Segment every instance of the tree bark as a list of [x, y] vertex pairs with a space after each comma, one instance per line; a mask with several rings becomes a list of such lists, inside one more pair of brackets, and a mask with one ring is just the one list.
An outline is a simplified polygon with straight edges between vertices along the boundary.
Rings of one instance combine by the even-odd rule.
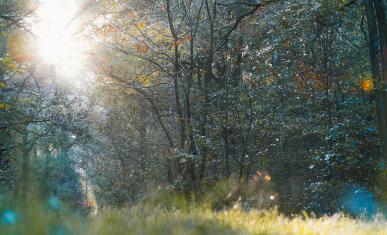
[[377, 113], [379, 122], [379, 126], [381, 134], [381, 151], [384, 162], [387, 160], [387, 89], [387, 29], [387, 25], [385, 12], [385, 8], [383, 0], [374, 0], [374, 7], [376, 15], [376, 19], [378, 27], [379, 38], [380, 48], [380, 61], [381, 65], [380, 72], [381, 70], [380, 81], [380, 86], [378, 86], [376, 95], [377, 109]]
[[28, 141], [28, 132], [26, 129], [23, 137], [22, 156], [22, 163], [21, 182], [21, 191], [22, 197], [26, 197], [28, 193], [29, 177], [29, 155], [30, 149]]
[[178, 118], [178, 122], [180, 131], [180, 146], [181, 150], [184, 150], [185, 146], [186, 134], [185, 125], [185, 119], [183, 115], [183, 111], [181, 102], [180, 97], [180, 88], [179, 84], [180, 74], [180, 66], [179, 62], [180, 58], [179, 49], [179, 44], [177, 43], [179, 38], [174, 26], [172, 14], [172, 12], [170, 0], [166, 0], [167, 11], [168, 17], [169, 29], [174, 39], [174, 72], [173, 81], [175, 96], [175, 100], [176, 110]]
[[[384, 5], [383, 0], [365, 0], [364, 2], [368, 24], [369, 44], [369, 51], [371, 67], [373, 77], [376, 82], [375, 99], [376, 97], [376, 112], [380, 135], [380, 148], [381, 160], [385, 165], [387, 158], [387, 25]], [[382, 198], [387, 199], [383, 193], [387, 188], [387, 177], [386, 170], [382, 169], [382, 173], [378, 185], [382, 193]]]

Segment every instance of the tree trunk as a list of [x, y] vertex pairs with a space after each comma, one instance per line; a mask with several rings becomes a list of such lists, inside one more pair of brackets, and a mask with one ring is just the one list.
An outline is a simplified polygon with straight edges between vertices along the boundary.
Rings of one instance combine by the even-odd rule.
[[29, 154], [30, 150], [28, 140], [28, 133], [26, 129], [24, 136], [23, 137], [22, 156], [22, 163], [21, 182], [21, 189], [22, 197], [26, 197], [28, 192], [29, 176]]
[[174, 39], [174, 63], [173, 61], [174, 69], [173, 83], [174, 87], [175, 99], [176, 110], [178, 119], [178, 123], [180, 131], [180, 149], [183, 151], [185, 147], [186, 134], [185, 125], [185, 119], [183, 113], [182, 104], [180, 98], [180, 88], [179, 84], [180, 74], [180, 61], [179, 44], [177, 43], [179, 39], [179, 37], [174, 25], [173, 20], [171, 4], [170, 0], [166, 0], [167, 11], [168, 17], [169, 29]]
[[384, 162], [387, 158], [387, 89], [387, 29], [387, 25], [385, 13], [385, 8], [384, 4], [382, 0], [374, 0], [374, 6], [376, 15], [376, 19], [378, 27], [379, 38], [380, 48], [380, 55], [381, 69], [380, 67], [381, 74], [380, 79], [381, 85], [378, 87], [376, 95], [377, 109], [377, 113], [379, 122], [379, 126], [381, 134], [381, 151]]
[[[380, 136], [381, 149], [380, 151], [382, 160], [385, 164], [387, 157], [387, 25], [385, 13], [385, 7], [382, 0], [365, 0], [364, 2], [366, 10], [366, 15], [368, 23], [369, 43], [371, 69], [372, 71], [373, 77], [376, 82], [376, 89], [375, 93], [376, 99], [376, 110]], [[379, 183], [382, 193], [387, 189], [387, 175], [384, 169]]]

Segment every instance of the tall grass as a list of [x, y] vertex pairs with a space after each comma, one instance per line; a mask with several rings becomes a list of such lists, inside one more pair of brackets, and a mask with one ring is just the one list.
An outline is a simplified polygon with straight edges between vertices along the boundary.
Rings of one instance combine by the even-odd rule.
[[306, 214], [293, 217], [287, 217], [274, 210], [257, 210], [243, 211], [237, 208], [219, 211], [214, 211], [204, 203], [193, 205], [178, 197], [166, 199], [164, 202], [148, 199], [136, 206], [113, 209], [100, 209], [99, 213], [95, 215], [83, 216], [72, 209], [68, 208], [54, 197], [44, 201], [32, 198], [28, 200], [20, 200], [16, 198], [2, 196], [0, 200], [0, 235], [61, 235], [74, 234], [97, 235], [116, 235], [137, 234], [141, 235], [184, 234], [196, 235], [205, 234], [211, 235], [246, 234], [269, 235], [273, 234], [306, 235], [312, 234], [343, 235], [347, 234], [354, 235], [387, 235], [387, 221], [381, 216], [376, 216], [373, 220], [356, 219], [340, 214], [327, 217], [316, 218], [310, 217]]
[[379, 234], [387, 234], [387, 225], [385, 221], [380, 218], [370, 221], [366, 221], [359, 219], [353, 219], [340, 215], [318, 218], [307, 218], [299, 216], [292, 218], [287, 218], [279, 214], [275, 211], [253, 211], [245, 212], [238, 210], [233, 210], [218, 212], [214, 212], [209, 210], [195, 209], [188, 212], [183, 212], [179, 210], [168, 211], [159, 209], [142, 211], [137, 208], [132, 210], [106, 211], [89, 221], [88, 234], [186, 234], [273, 234], [293, 234], [298, 235], [305, 234], [348, 234], [352, 235]]
[[0, 235], [42, 235], [47, 234], [54, 235], [77, 234], [81, 234], [85, 227], [84, 218], [79, 214], [67, 207], [55, 197], [52, 197], [47, 200], [43, 201], [35, 197], [30, 197], [23, 199], [21, 199], [12, 195], [0, 195]]

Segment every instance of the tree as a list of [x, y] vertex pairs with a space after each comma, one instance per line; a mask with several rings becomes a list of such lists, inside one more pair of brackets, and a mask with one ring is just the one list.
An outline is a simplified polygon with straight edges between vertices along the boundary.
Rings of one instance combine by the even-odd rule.
[[[380, 134], [381, 154], [382, 162], [386, 162], [387, 152], [387, 99], [387, 23], [385, 2], [381, 0], [367, 0], [364, 1], [367, 20], [368, 28], [368, 37], [370, 61], [373, 78], [377, 85], [375, 93], [376, 93], [376, 108]], [[385, 169], [383, 169], [381, 182], [382, 186], [382, 191], [386, 189], [387, 186], [386, 173]]]

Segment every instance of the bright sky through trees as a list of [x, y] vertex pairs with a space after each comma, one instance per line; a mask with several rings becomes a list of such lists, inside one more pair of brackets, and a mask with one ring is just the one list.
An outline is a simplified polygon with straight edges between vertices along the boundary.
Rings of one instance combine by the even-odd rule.
[[81, 39], [79, 31], [79, 22], [74, 18], [79, 8], [79, 1], [69, 0], [45, 0], [38, 3], [38, 8], [36, 13], [37, 17], [33, 22], [32, 27], [32, 31], [36, 36], [37, 57], [43, 60], [43, 62], [54, 66], [59, 74], [59, 75], [68, 77], [70, 70], [73, 77], [74, 73], [79, 73], [83, 65], [84, 54], [83, 53], [87, 47], [87, 42]]

